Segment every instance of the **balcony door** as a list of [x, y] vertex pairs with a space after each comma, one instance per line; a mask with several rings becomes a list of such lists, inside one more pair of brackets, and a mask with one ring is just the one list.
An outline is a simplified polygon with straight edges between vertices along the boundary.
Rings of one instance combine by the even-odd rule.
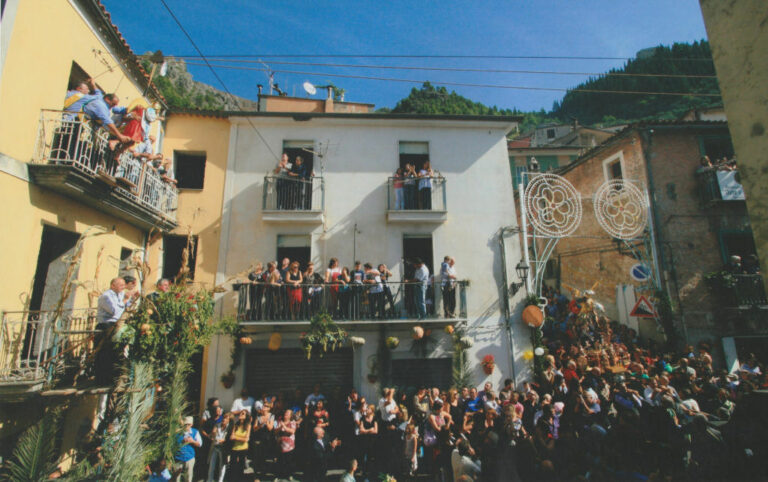
[[277, 256], [278, 266], [280, 266], [283, 259], [288, 258], [291, 262], [298, 261], [302, 272], [306, 270], [308, 262], [311, 260], [311, 237], [308, 235], [278, 235], [277, 242]]
[[[429, 234], [415, 234], [417, 235], [403, 234], [403, 279], [413, 279], [415, 268], [413, 263], [417, 258], [422, 260], [429, 270], [430, 275], [434, 275], [433, 250], [432, 236]], [[413, 285], [405, 285], [405, 307], [409, 316], [414, 316], [416, 313], [416, 308], [413, 301]], [[430, 285], [427, 291], [426, 303], [428, 315], [434, 315], [435, 297], [434, 287]]]

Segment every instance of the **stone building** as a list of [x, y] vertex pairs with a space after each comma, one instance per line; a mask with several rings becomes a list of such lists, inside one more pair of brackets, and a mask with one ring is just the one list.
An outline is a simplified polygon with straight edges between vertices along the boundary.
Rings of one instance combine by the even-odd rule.
[[[707, 156], [714, 161], [734, 158], [727, 123], [722, 121], [672, 121], [642, 123], [629, 126], [559, 171], [580, 193], [584, 202], [584, 215], [580, 229], [575, 236], [561, 240], [552, 256], [555, 281], [565, 288], [587, 289], [595, 285], [596, 298], [606, 305], [608, 315], [638, 328], [642, 338], [654, 336], [657, 329], [652, 319], [645, 321], [629, 316], [639, 283], [630, 277], [630, 269], [641, 261], [637, 254], [645, 251], [658, 273], [661, 287], [669, 296], [674, 310], [675, 325], [683, 343], [709, 342], [731, 367], [741, 352], [760, 350], [767, 331], [762, 321], [768, 313], [761, 278], [755, 274], [739, 274], [724, 281], [719, 275], [707, 280], [707, 274], [721, 272], [732, 256], [738, 255], [745, 261], [756, 252], [743, 192], [739, 191], [738, 172], [713, 169], [699, 170], [701, 157]], [[591, 197], [602, 183], [612, 179], [622, 179], [633, 182], [648, 194], [649, 206], [648, 246], [627, 246], [609, 236], [601, 229], [592, 210]]]

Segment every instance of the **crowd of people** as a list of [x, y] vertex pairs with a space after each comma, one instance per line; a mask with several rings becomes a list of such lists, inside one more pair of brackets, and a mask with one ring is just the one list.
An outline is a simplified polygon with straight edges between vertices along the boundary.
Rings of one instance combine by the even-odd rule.
[[405, 166], [397, 169], [392, 179], [392, 184], [394, 192], [394, 210], [432, 210], [432, 195], [433, 179], [436, 175], [431, 166], [429, 161], [424, 161], [419, 168], [413, 163], [406, 163]]
[[[159, 177], [164, 183], [176, 185], [170, 160], [155, 152], [154, 148], [156, 139], [149, 134], [151, 123], [160, 118], [154, 108], [148, 107], [144, 101], [135, 102], [128, 108], [119, 106], [119, 98], [113, 93], [105, 94], [97, 88], [94, 78], [75, 84], [74, 89], [67, 91], [63, 108], [64, 114], [52, 143], [51, 157], [58, 160], [69, 159], [86, 165], [92, 169], [101, 171], [132, 187], [137, 185], [143, 171], [151, 172]], [[85, 136], [82, 127], [87, 122], [91, 124], [92, 136]], [[102, 145], [101, 138], [97, 133], [101, 130], [106, 132], [107, 145]], [[122, 156], [126, 152], [130, 153], [129, 157]]]
[[697, 173], [708, 171], [732, 171], [737, 170], [737, 163], [735, 158], [722, 157], [713, 161], [707, 156], [705, 155], [700, 158], [700, 166], [697, 170]]
[[[543, 327], [543, 354], [537, 376], [517, 387], [510, 378], [497, 388], [487, 382], [479, 392], [475, 387], [417, 387], [383, 388], [381, 398], [368, 401], [354, 389], [345, 394], [337, 387], [327, 396], [318, 384], [308, 396], [299, 391], [251, 394], [246, 388], [227, 411], [215, 397], [210, 399], [198, 425], [203, 444], [197, 452], [206, 480], [252, 480], [262, 477], [292, 478], [301, 472], [303, 480], [323, 480], [329, 466], [346, 470], [343, 480], [378, 480], [381, 473], [403, 479], [434, 476], [435, 480], [535, 480], [685, 478], [745, 478], [760, 472], [761, 462], [752, 457], [755, 447], [750, 445], [766, 426], [749, 398], [756, 390], [768, 388], [763, 365], [751, 354], [740, 368], [731, 373], [714, 370], [709, 347], [705, 344], [675, 353], [653, 344], [641, 345], [634, 330], [606, 319], [588, 293], [570, 298], [545, 287], [548, 321]], [[755, 426], [756, 433], [744, 433], [744, 424]]]
[[[391, 281], [393, 274], [384, 262], [377, 265], [355, 261], [353, 268], [341, 267], [338, 258], [331, 258], [324, 272], [316, 269], [313, 262], [306, 263], [306, 268], [302, 270], [299, 261], [283, 258], [278, 266], [278, 261], [267, 262], [266, 268], [259, 262], [248, 276], [249, 283], [241, 286], [239, 313], [244, 320], [306, 320], [323, 311], [327, 312], [335, 319], [346, 320], [399, 318], [401, 314], [422, 319], [434, 312], [435, 298], [433, 288], [434, 279], [423, 260], [416, 258], [405, 263], [404, 281], [400, 282]], [[445, 256], [440, 268], [440, 283], [445, 317], [452, 318], [456, 316], [456, 298], [457, 276], [454, 257]], [[405, 301], [398, 305], [396, 298]]]

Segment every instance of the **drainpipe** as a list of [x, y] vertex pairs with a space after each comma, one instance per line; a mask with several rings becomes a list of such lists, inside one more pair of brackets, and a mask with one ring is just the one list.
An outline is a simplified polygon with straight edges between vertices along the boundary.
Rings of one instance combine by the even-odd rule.
[[508, 226], [500, 228], [499, 235], [499, 242], [501, 258], [502, 276], [502, 292], [503, 302], [502, 304], [510, 349], [510, 354], [512, 374], [512, 379], [517, 383], [516, 375], [514, 342], [511, 325], [512, 321], [510, 312], [507, 269], [506, 252], [504, 240], [505, 234], [515, 234], [521, 230], [517, 227]]
[[[653, 228], [660, 228], [659, 214], [655, 200], [655, 189], [653, 171], [651, 160], [652, 156], [653, 137], [654, 129], [641, 130], [641, 149], [645, 163], [649, 194], [649, 199], [651, 219], [651, 243], [656, 255], [656, 261], [660, 268], [658, 271], [667, 271], [668, 267], [664, 256], [663, 247], [664, 243], [660, 229]], [[678, 307], [680, 314], [680, 323], [682, 328], [684, 340], [686, 344], [688, 343], [687, 328], [685, 323], [683, 306], [679, 294], [679, 290], [676, 285], [676, 298], [678, 303]], [[662, 282], [659, 278], [659, 289], [667, 292], [671, 300], [672, 296], [670, 292], [669, 284], [664, 279], [662, 287]]]

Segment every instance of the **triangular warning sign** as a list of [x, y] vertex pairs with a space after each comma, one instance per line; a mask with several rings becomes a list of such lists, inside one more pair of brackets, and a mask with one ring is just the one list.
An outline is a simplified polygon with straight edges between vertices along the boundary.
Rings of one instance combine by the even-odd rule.
[[641, 295], [634, 307], [630, 313], [630, 316], [638, 317], [643, 318], [659, 318], [653, 305], [645, 296]]

